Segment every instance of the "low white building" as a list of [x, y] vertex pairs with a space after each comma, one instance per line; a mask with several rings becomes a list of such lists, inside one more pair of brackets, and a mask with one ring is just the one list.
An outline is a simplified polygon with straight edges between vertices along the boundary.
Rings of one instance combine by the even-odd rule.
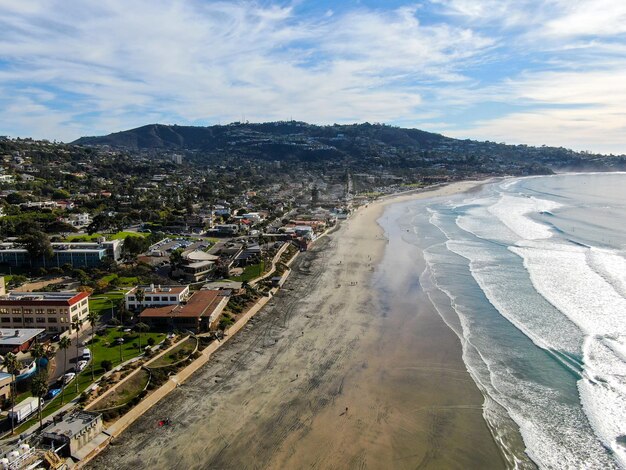
[[75, 227], [83, 227], [87, 226], [92, 222], [91, 218], [89, 213], [70, 214], [67, 218], [66, 216], [60, 220], [66, 223]]
[[159, 286], [152, 285], [148, 286], [139, 286], [132, 288], [125, 296], [125, 305], [127, 310], [137, 310], [149, 307], [158, 307], [170, 305], [177, 305], [187, 300], [189, 296], [189, 286], [183, 286], [179, 285], [171, 286]]

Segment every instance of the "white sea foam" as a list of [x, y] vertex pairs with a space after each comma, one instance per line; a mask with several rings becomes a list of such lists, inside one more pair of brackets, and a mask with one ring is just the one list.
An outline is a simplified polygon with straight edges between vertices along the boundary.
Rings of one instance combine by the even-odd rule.
[[[425, 255], [427, 264], [432, 271], [435, 284], [450, 300], [450, 304], [459, 317], [462, 327], [462, 340], [464, 360], [472, 376], [482, 390], [497, 403], [505, 408], [520, 428], [529, 455], [542, 468], [580, 468], [581, 462], [585, 462], [594, 468], [614, 468], [610, 459], [591, 431], [580, 408], [572, 404], [562, 403], [558, 391], [521, 378], [508, 366], [521, 360], [513, 350], [500, 349], [489, 341], [488, 327], [475, 319], [471, 308], [466, 305], [466, 301], [444, 284], [448, 276], [447, 269], [458, 270], [449, 256], [426, 250]], [[486, 419], [495, 419], [493, 414], [485, 412]]]
[[494, 223], [494, 218], [487, 208], [495, 202], [493, 200], [486, 204], [466, 210], [464, 214], [457, 216], [456, 223], [461, 229], [479, 238], [487, 240], [494, 240], [499, 242], [512, 244], [519, 240], [519, 236], [502, 223]]
[[[574, 355], [581, 350], [582, 336], [580, 330], [540, 296], [534, 290], [523, 273], [519, 272], [505, 256], [496, 254], [495, 249], [486, 247], [481, 242], [457, 241], [447, 241], [446, 247], [468, 260], [470, 272], [491, 304], [506, 318], [541, 348], [564, 351]], [[511, 266], [506, 271], [501, 268], [506, 264]], [[507, 285], [507, 290], [501, 287]]]
[[579, 383], [582, 404], [592, 426], [603, 443], [613, 451], [622, 465], [626, 466], [626, 450], [617, 441], [618, 437], [626, 435], [626, 364], [622, 355], [626, 349], [626, 300], [618, 290], [621, 285], [620, 273], [614, 270], [620, 263], [618, 255], [579, 246], [568, 245], [547, 241], [527, 241], [509, 249], [522, 257], [535, 289], [581, 329], [586, 335], [584, 353], [585, 376]]
[[496, 203], [488, 208], [488, 211], [497, 218], [521, 239], [532, 240], [551, 238], [552, 234], [550, 227], [535, 221], [528, 217], [529, 214], [536, 214], [548, 211], [553, 211], [562, 205], [553, 201], [531, 197], [527, 197], [504, 194]]

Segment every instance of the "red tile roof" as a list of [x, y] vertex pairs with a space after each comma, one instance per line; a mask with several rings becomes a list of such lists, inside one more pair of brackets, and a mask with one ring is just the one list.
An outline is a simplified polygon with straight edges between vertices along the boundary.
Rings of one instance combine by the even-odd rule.
[[171, 317], [194, 317], [199, 318], [205, 316], [210, 316], [216, 309], [224, 298], [230, 295], [223, 290], [202, 290], [194, 293], [185, 305], [178, 305], [161, 307], [147, 308], [140, 314], [140, 318]]

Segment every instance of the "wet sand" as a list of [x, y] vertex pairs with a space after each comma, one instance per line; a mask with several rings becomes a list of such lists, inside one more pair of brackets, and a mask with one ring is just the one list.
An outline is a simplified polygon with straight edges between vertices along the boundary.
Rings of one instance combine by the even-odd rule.
[[[417, 285], [407, 285], [402, 271], [421, 259], [408, 260], [393, 238], [383, 259], [388, 242], [377, 222], [386, 204], [404, 199], [450, 194], [470, 188], [473, 183], [458, 183], [434, 191], [377, 202], [359, 210], [346, 224], [298, 258], [284, 289], [196, 375], [143, 416], [90, 464], [90, 468], [416, 468], [504, 468], [505, 464], [482, 417], [483, 398], [462, 364], [459, 340], [435, 312]], [[391, 290], [382, 291], [378, 286], [379, 276], [394, 280]], [[159, 429], [157, 422], [167, 416], [173, 425]]]

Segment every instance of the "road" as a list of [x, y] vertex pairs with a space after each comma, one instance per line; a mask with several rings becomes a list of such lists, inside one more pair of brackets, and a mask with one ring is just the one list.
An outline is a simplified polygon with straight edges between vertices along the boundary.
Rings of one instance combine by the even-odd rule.
[[[81, 356], [83, 347], [80, 346], [81, 343], [90, 339], [91, 335], [91, 327], [86, 327], [79, 333], [78, 342], [76, 338], [76, 334], [71, 334], [71, 345], [67, 350], [67, 366], [65, 366], [64, 355], [64, 351], [60, 349], [57, 349], [54, 359], [55, 365], [54, 373], [51, 374], [49, 378], [49, 384], [52, 385], [56, 383], [56, 381], [70, 369], [74, 367], [77, 362], [77, 356]], [[78, 354], [77, 351], [77, 342], [78, 344]], [[54, 346], [58, 346], [57, 342]]]

